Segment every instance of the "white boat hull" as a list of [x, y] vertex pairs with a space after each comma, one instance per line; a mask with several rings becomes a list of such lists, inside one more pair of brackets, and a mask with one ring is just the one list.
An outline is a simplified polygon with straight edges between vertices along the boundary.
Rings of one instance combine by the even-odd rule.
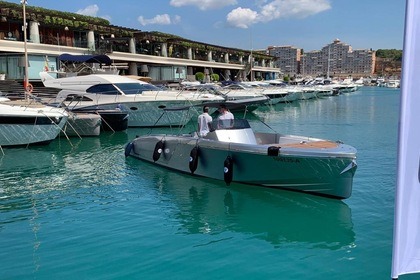
[[64, 110], [47, 106], [38, 106], [34, 107], [13, 105], [0, 104], [0, 146], [4, 147], [11, 146], [19, 146], [35, 144], [46, 144], [55, 139], [60, 132], [67, 121], [68, 115]]

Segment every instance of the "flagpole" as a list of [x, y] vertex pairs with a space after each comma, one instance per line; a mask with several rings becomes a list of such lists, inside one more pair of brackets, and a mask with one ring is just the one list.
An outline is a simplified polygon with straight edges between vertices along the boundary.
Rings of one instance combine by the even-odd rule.
[[28, 66], [29, 68], [28, 61], [27, 42], [27, 31], [26, 14], [26, 10], [27, 0], [21, 0], [21, 1], [23, 8], [23, 27], [24, 41], [24, 82], [23, 82], [25, 93], [25, 99], [28, 99], [29, 95], [30, 94], [28, 90], [29, 89]]

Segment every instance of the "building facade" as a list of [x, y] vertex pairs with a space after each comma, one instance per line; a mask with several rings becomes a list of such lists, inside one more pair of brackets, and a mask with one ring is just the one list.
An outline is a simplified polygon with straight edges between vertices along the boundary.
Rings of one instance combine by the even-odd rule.
[[277, 58], [273, 66], [280, 68], [283, 75], [291, 76], [295, 76], [300, 73], [300, 65], [302, 50], [298, 48], [291, 46], [269, 46], [268, 49], [268, 54]]
[[320, 50], [307, 52], [301, 56], [301, 76], [307, 76], [342, 77], [340, 78], [351, 76], [355, 78], [371, 76], [374, 74], [376, 57], [375, 56], [375, 52], [371, 50], [353, 50], [351, 46], [340, 41], [337, 39]]
[[267, 53], [277, 58], [274, 65], [280, 68], [281, 73], [285, 76], [293, 77], [294, 76], [311, 76], [316, 77], [320, 76], [327, 77], [346, 77], [351, 76], [355, 78], [360, 77], [365, 77], [373, 75], [375, 71], [375, 63], [376, 61], [375, 52], [371, 50], [353, 50], [351, 46], [337, 39], [325, 46], [320, 50], [305, 52], [302, 49], [291, 46], [271, 46], [267, 48]]
[[175, 81], [181, 79], [194, 79], [195, 73], [200, 72], [211, 74], [217, 74], [221, 79], [232, 80], [252, 80], [258, 77], [265, 79], [273, 79], [278, 77], [279, 69], [274, 66], [275, 58], [264, 53], [257, 53], [250, 51], [193, 41], [174, 35], [157, 32], [146, 32], [139, 30], [112, 25], [105, 19], [46, 9], [26, 5], [26, 20], [27, 32], [26, 45], [23, 32], [23, 12], [22, 5], [0, 1], [0, 71], [6, 72], [9, 79], [23, 79], [23, 71], [20, 61], [24, 53], [24, 46], [26, 46], [30, 65], [28, 75], [30, 80], [39, 80], [39, 73], [46, 67], [56, 69], [62, 68], [58, 58], [63, 52], [75, 55], [94, 54], [107, 54], [111, 59], [114, 67], [118, 67], [123, 74], [132, 75], [147, 75], [154, 80], [167, 81]]

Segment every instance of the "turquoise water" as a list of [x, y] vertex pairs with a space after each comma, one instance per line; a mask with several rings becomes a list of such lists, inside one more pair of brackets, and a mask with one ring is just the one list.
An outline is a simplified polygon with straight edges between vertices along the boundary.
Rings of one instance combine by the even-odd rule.
[[[149, 129], [130, 129], [126, 132], [102, 134], [99, 138], [71, 139], [57, 139], [47, 146], [27, 149], [4, 149], [5, 155], [0, 158], [0, 279], [390, 279], [391, 264], [394, 194], [396, 175], [397, 133], [399, 106], [399, 90], [366, 87], [355, 93], [259, 109], [249, 116], [253, 123], [258, 118], [265, 120], [271, 127], [282, 133], [304, 135], [343, 141], [358, 148], [358, 165], [351, 198], [341, 201], [286, 191], [236, 184], [227, 187], [223, 182], [198, 178], [162, 169], [147, 163], [124, 157], [124, 145], [137, 135], [147, 133]], [[412, 275], [399, 279], [418, 279]]]

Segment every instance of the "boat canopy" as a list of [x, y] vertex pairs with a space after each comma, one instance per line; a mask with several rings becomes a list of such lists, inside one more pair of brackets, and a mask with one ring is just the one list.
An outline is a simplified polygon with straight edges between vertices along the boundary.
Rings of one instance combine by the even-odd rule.
[[91, 63], [98, 63], [107, 65], [111, 65], [112, 64], [112, 60], [106, 55], [73, 55], [66, 53], [61, 55], [57, 58], [61, 61], [66, 62], [70, 62]]

